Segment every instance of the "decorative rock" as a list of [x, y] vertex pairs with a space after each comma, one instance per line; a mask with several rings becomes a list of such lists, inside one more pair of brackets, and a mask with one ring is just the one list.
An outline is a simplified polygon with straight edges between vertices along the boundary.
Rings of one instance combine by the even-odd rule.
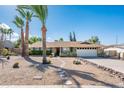
[[123, 80], [121, 81], [124, 81], [124, 77], [120, 78]]
[[119, 78], [122, 76], [117, 76]]
[[69, 80], [68, 80], [63, 84], [68, 85], [72, 85], [72, 82]]
[[68, 80], [68, 77], [61, 77], [62, 80]]
[[63, 70], [61, 69], [56, 70], [59, 72], [60, 72]]
[[110, 73], [112, 74], [113, 72], [111, 69]]
[[111, 73], [114, 75], [116, 75], [116, 72]]
[[42, 76], [34, 76], [33, 79], [36, 80], [41, 80], [42, 78]]
[[60, 74], [61, 79], [62, 78], [65, 77], [65, 74]]
[[105, 70], [106, 70], [106, 68], [102, 69]]
[[39, 65], [40, 64], [35, 64], [34, 67], [38, 67]]
[[58, 73], [60, 74], [65, 74], [65, 71], [61, 71], [61, 72]]

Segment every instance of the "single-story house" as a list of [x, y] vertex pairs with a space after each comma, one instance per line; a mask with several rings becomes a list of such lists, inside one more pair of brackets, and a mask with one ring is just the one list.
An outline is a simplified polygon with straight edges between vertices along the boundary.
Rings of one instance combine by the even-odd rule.
[[[98, 44], [93, 44], [86, 42], [76, 42], [62, 41], [57, 41], [55, 42], [47, 42], [46, 45], [47, 49], [51, 49], [52, 53], [54, 53], [58, 55], [59, 56], [66, 51], [70, 51], [71, 48], [75, 50], [77, 56], [84, 57], [97, 57], [98, 55], [98, 50], [103, 46]], [[31, 48], [29, 49], [36, 50], [42, 50], [42, 43], [41, 42], [37, 42], [29, 46]]]
[[107, 56], [115, 58], [124, 59], [124, 45], [122, 44], [123, 45], [119, 44], [121, 45], [112, 45], [105, 48], [104, 51]]

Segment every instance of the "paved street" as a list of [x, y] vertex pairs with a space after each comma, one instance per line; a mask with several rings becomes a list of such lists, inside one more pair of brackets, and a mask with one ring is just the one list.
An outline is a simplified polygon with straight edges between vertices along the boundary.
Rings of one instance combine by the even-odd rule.
[[106, 67], [111, 68], [117, 71], [124, 73], [124, 60], [111, 59], [101, 58], [84, 58], [87, 60], [92, 62]]

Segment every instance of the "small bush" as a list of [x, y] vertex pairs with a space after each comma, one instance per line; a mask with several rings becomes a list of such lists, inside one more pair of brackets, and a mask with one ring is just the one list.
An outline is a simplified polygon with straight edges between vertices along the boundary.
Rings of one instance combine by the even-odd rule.
[[50, 55], [48, 56], [51, 58], [54, 56]]
[[19, 68], [19, 63], [17, 61], [13, 66], [13, 68]]
[[47, 63], [50, 64], [51, 64], [51, 60], [48, 60]]
[[10, 52], [6, 49], [3, 49], [1, 54], [4, 56], [7, 56], [9, 53]]
[[78, 65], [82, 63], [79, 61], [75, 61], [74, 59], [73, 64], [74, 64]]
[[46, 61], [48, 62], [43, 62], [43, 64], [51, 64], [51, 61], [49, 60]]

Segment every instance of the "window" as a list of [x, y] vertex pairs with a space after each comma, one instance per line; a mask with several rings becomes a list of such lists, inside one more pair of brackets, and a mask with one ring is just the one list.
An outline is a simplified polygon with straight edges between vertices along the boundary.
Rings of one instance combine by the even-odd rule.
[[33, 47], [33, 50], [35, 50], [35, 47]]

